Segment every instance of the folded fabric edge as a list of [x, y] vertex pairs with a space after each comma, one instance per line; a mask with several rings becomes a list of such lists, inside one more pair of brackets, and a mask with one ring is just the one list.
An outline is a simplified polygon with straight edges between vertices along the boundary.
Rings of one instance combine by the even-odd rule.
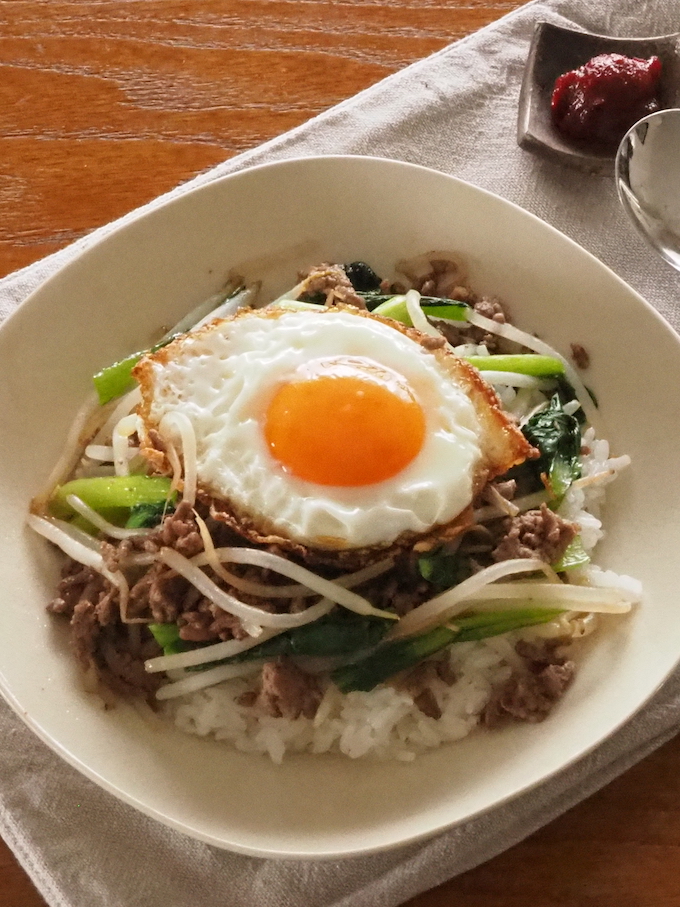
[[15, 858], [45, 901], [54, 907], [71, 907], [62, 895], [51, 876], [30, 851], [17, 827], [17, 823], [6, 808], [0, 806], [0, 833], [4, 841], [11, 850]]

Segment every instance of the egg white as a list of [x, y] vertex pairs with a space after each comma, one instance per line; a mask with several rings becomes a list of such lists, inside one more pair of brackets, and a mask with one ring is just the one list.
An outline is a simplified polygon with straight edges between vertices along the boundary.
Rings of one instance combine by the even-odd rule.
[[[146, 404], [144, 415], [147, 429], [153, 427], [181, 450], [181, 440], [167, 414], [181, 413], [191, 421], [196, 437], [198, 482], [200, 491], [227, 502], [235, 512], [279, 535], [305, 545], [324, 548], [354, 548], [389, 545], [403, 533], [421, 533], [453, 519], [470, 504], [473, 494], [473, 477], [481, 456], [479, 419], [470, 398], [430, 351], [385, 323], [341, 310], [318, 312], [286, 312], [271, 318], [258, 313], [219, 322], [178, 340], [151, 359], [151, 371], [142, 383]], [[422, 449], [406, 468], [389, 480], [356, 488], [317, 485], [291, 476], [270, 453], [263, 432], [266, 409], [276, 389], [306, 363], [323, 357], [367, 357], [403, 376], [425, 415], [426, 434]]]

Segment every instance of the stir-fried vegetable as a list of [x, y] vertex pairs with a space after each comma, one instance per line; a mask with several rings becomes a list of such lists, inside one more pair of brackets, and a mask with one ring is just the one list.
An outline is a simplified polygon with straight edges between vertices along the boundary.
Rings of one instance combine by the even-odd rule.
[[539, 478], [542, 473], [548, 476], [554, 498], [562, 497], [573, 480], [579, 478], [581, 474], [580, 458], [581, 446], [581, 432], [579, 423], [576, 417], [565, 413], [558, 394], [554, 394], [550, 401], [547, 408], [533, 415], [522, 428], [523, 432], [528, 441], [540, 451], [541, 457], [526, 464]]
[[576, 536], [569, 544], [558, 563], [552, 565], [557, 572], [565, 572], [585, 565], [590, 562], [590, 558], [585, 549], [579, 536]]
[[133, 389], [137, 385], [132, 375], [132, 370], [142, 357], [146, 351], [139, 351], [124, 358], [101, 370], [93, 376], [93, 381], [100, 405], [103, 405]]
[[556, 609], [520, 609], [512, 611], [490, 612], [457, 618], [454, 626], [440, 626], [419, 635], [386, 642], [362, 660], [336, 669], [331, 676], [341, 692], [359, 691], [370, 691], [378, 684], [415, 665], [453, 643], [476, 641], [552, 620], [562, 612]]
[[175, 623], [150, 623], [148, 627], [154, 638], [163, 651], [165, 655], [176, 654], [184, 651], [191, 646], [181, 639], [178, 625]]
[[145, 528], [151, 528], [159, 525], [166, 514], [171, 514], [174, 510], [174, 505], [167, 499], [162, 501], [138, 503], [132, 506], [125, 524], [126, 528], [136, 529]]
[[[162, 508], [172, 495], [171, 481], [168, 477], [137, 475], [126, 476], [102, 476], [72, 480], [56, 488], [49, 502], [49, 508], [52, 515], [64, 519], [72, 518], [76, 514], [67, 499], [71, 495], [79, 498], [94, 510], [105, 515], [114, 512], [124, 512], [127, 520], [132, 509], [140, 505], [151, 505]], [[162, 509], [155, 512], [162, 514]]]
[[379, 290], [381, 283], [381, 279], [367, 263], [362, 261], [355, 261], [348, 264], [344, 265], [344, 269], [350, 281], [357, 292], [373, 292]]
[[[429, 317], [460, 321], [465, 321], [470, 307], [466, 303], [430, 297], [420, 297], [420, 303], [424, 313]], [[366, 301], [373, 304], [372, 313], [393, 319], [412, 327], [412, 321], [408, 312], [406, 299], [405, 295], [389, 296], [365, 296]]]
[[526, 354], [475, 356], [467, 356], [463, 358], [480, 371], [488, 371], [511, 372], [538, 377], [556, 377], [564, 374], [564, 367], [562, 362], [556, 358], [543, 355], [530, 353]]
[[442, 591], [458, 584], [468, 577], [471, 571], [469, 559], [463, 558], [457, 553], [447, 553], [444, 549], [418, 558], [418, 568], [420, 575], [432, 585], [435, 591]]
[[[338, 609], [313, 622], [285, 632], [231, 657], [199, 665], [196, 669], [203, 670], [215, 665], [262, 659], [270, 659], [282, 656], [309, 656], [322, 657], [346, 655], [372, 649], [382, 640], [392, 625], [392, 621], [360, 615]], [[181, 640], [177, 624], [154, 624], [149, 627], [166, 655], [184, 651], [195, 646]]]

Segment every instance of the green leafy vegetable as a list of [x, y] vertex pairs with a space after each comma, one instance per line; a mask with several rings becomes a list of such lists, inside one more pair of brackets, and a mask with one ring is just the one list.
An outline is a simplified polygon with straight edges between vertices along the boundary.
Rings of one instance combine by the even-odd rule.
[[557, 572], [563, 572], [586, 564], [590, 562], [590, 558], [584, 548], [580, 537], [576, 536], [569, 544], [561, 558], [558, 562], [552, 565]]
[[82, 500], [95, 511], [110, 519], [111, 514], [124, 515], [123, 523], [130, 515], [131, 509], [139, 505], [164, 505], [171, 495], [171, 480], [166, 477], [153, 477], [142, 475], [131, 475], [127, 476], [105, 476], [75, 479], [56, 488], [49, 502], [50, 512], [56, 517], [64, 519], [72, 518], [75, 513], [66, 500], [69, 495], [74, 495]]
[[554, 497], [561, 498], [573, 480], [579, 478], [581, 474], [580, 458], [581, 442], [580, 424], [577, 417], [564, 413], [559, 395], [554, 393], [547, 408], [537, 413], [528, 420], [522, 430], [528, 441], [540, 451], [540, 458], [526, 462], [538, 477], [542, 472], [548, 476]]
[[358, 615], [345, 609], [339, 609], [311, 623], [290, 630], [242, 653], [226, 661], [243, 661], [261, 658], [271, 658], [284, 655], [291, 656], [327, 656], [344, 655], [371, 648], [378, 644], [393, 624], [390, 620]]
[[166, 499], [166, 500], [151, 503], [141, 503], [133, 505], [130, 509], [128, 517], [125, 524], [125, 528], [151, 528], [160, 524], [167, 513], [171, 513], [174, 509], [174, 505]]
[[[394, 622], [389, 620], [359, 615], [344, 609], [339, 609], [311, 623], [288, 631], [236, 655], [187, 669], [192, 671], [204, 670], [219, 664], [239, 663], [258, 659], [272, 659], [282, 656], [313, 656], [322, 657], [346, 655], [372, 649], [381, 641]], [[175, 624], [154, 625], [149, 626], [157, 642], [164, 648], [164, 654], [171, 654], [191, 648], [204, 647], [213, 643], [190, 644], [179, 639], [179, 630]]]
[[[557, 384], [555, 392], [558, 396], [562, 407], [573, 401], [578, 401], [577, 395], [573, 387], [564, 374], [556, 377]], [[579, 406], [574, 415], [581, 426], [587, 421], [583, 409]], [[592, 391], [586, 388], [592, 399], [597, 408], [597, 401]]]
[[463, 558], [457, 553], [451, 554], [441, 550], [418, 558], [418, 569], [421, 576], [435, 587], [436, 591], [442, 591], [458, 584], [472, 574], [468, 558]]
[[348, 264], [344, 265], [344, 269], [354, 289], [359, 292], [372, 292], [378, 290], [381, 283], [381, 279], [373, 270], [369, 265], [362, 261], [355, 261]]
[[519, 609], [510, 611], [488, 612], [455, 619], [455, 627], [440, 626], [419, 635], [386, 642], [364, 658], [351, 664], [339, 668], [332, 672], [331, 677], [341, 692], [368, 691], [397, 673], [410, 668], [453, 643], [480, 640], [529, 626], [548, 622], [563, 612], [558, 609]]

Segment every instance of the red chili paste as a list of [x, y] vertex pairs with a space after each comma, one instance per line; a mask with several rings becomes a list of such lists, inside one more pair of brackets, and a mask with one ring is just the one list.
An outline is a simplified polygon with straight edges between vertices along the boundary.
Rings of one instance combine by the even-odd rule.
[[630, 126], [646, 115], [660, 109], [659, 91], [662, 67], [660, 59], [654, 55], [649, 59], [632, 58], [617, 54], [602, 54], [594, 57], [583, 66], [560, 76], [555, 83], [551, 101], [552, 120], [558, 131], [569, 138], [597, 145], [617, 145]]

